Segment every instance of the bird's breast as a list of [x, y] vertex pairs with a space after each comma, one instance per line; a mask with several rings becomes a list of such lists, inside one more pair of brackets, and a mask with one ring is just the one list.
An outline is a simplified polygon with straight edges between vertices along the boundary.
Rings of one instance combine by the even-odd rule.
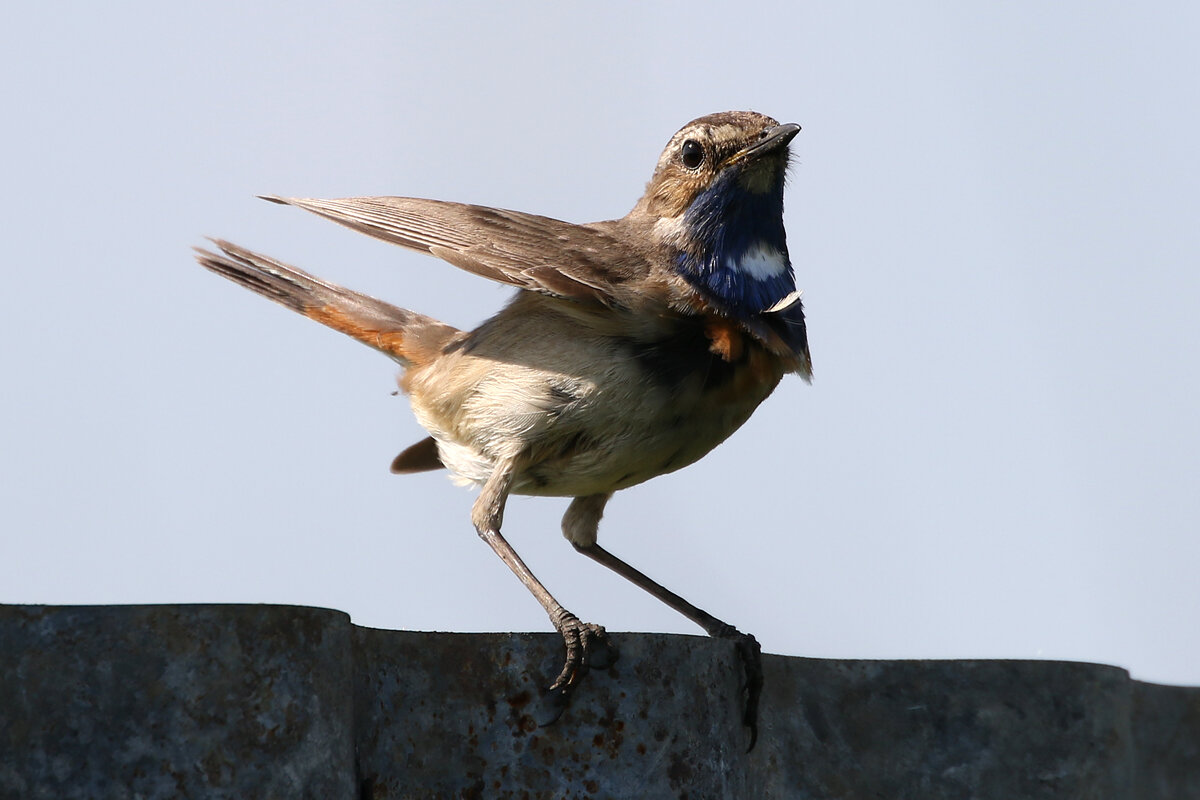
[[441, 459], [461, 483], [484, 483], [500, 461], [515, 460], [519, 468], [512, 491], [523, 494], [577, 496], [615, 491], [683, 467], [699, 459], [736, 430], [777, 385], [784, 371], [782, 363], [731, 322], [722, 318], [622, 319], [609, 313], [595, 319], [543, 302], [514, 304], [472, 334], [465, 343], [427, 367], [411, 371], [402, 384], [411, 394], [415, 415], [438, 442]]

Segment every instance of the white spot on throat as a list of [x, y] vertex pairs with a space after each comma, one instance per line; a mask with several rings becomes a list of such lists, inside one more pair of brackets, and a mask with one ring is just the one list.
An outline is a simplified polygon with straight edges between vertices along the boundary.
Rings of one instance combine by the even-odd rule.
[[729, 269], [741, 272], [752, 278], [759, 280], [780, 276], [786, 272], [786, 262], [782, 253], [774, 247], [759, 241], [747, 249], [737, 261], [727, 256], [725, 266]]

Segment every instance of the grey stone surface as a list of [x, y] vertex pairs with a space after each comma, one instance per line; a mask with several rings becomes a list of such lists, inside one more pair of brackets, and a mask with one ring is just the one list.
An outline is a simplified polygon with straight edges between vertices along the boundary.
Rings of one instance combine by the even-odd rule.
[[589, 674], [561, 719], [552, 726], [538, 727], [540, 689], [561, 669], [561, 640], [554, 634], [432, 634], [363, 630], [357, 636], [363, 677], [358, 700], [360, 775], [365, 784], [364, 796], [376, 800], [410, 797], [415, 786], [437, 797], [503, 798], [533, 796], [592, 797], [746, 797], [748, 736], [740, 723], [737, 677], [741, 668], [731, 648], [699, 637], [623, 634], [615, 637], [622, 656], [611, 669]]
[[0, 606], [0, 796], [3, 800], [137, 798], [352, 798], [355, 791], [352, 691], [351, 626], [346, 614], [316, 609], [270, 606], [48, 607]]
[[538, 727], [540, 689], [560, 667], [561, 647], [555, 634], [446, 634], [364, 629], [336, 611], [280, 606], [48, 607], [0, 606], [0, 798], [310, 798], [362, 800], [423, 797], [882, 798], [1200, 798], [1200, 689], [1142, 684], [1115, 667], [1061, 662], [1003, 661], [840, 661], [767, 656], [759, 746], [749, 755], [738, 717], [738, 663], [729, 645], [701, 637], [615, 633], [622, 658], [608, 670], [591, 674], [558, 724]]

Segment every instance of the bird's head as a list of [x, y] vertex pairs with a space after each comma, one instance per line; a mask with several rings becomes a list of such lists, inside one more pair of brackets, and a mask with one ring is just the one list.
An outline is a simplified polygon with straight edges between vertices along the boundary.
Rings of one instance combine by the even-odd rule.
[[754, 112], [724, 112], [705, 116], [686, 124], [668, 143], [643, 196], [631, 214], [652, 223], [657, 240], [671, 251], [677, 269], [707, 300], [723, 312], [746, 319], [773, 308], [795, 293], [794, 277], [788, 255], [782, 218], [784, 181], [789, 159], [788, 144], [801, 128]]

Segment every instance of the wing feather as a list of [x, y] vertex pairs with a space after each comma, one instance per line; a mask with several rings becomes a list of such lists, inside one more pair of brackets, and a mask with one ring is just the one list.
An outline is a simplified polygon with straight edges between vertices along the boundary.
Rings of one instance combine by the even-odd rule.
[[615, 229], [621, 221], [581, 226], [533, 214], [451, 202], [401, 197], [372, 197], [329, 199], [265, 197], [269, 201], [299, 207], [371, 236], [442, 259], [467, 271], [524, 289], [576, 300], [626, 308], [644, 301], [637, 293], [638, 280], [651, 275], [651, 265], [646, 255]]

